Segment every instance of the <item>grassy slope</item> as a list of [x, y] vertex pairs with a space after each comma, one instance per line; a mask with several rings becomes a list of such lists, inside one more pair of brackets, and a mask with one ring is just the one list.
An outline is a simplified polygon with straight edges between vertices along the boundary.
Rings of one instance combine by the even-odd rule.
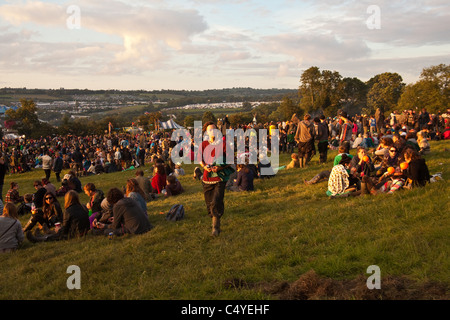
[[[256, 182], [256, 191], [248, 194], [232, 194], [227, 192], [225, 198], [226, 212], [222, 220], [223, 232], [218, 239], [210, 238], [210, 219], [206, 214], [201, 185], [190, 178], [195, 165], [184, 165], [187, 175], [180, 179], [187, 192], [175, 198], [159, 199], [148, 204], [151, 222], [156, 228], [143, 236], [127, 236], [110, 240], [100, 237], [50, 243], [31, 244], [26, 239], [21, 249], [15, 253], [0, 255], [0, 299], [270, 299], [274, 297], [252, 288], [235, 289], [226, 285], [227, 280], [240, 279], [253, 284], [276, 281], [294, 281], [313, 268], [319, 275], [336, 279], [351, 279], [364, 274], [369, 265], [379, 265], [383, 277], [390, 275], [404, 275], [411, 279], [423, 282], [431, 280], [448, 283], [449, 275], [449, 207], [447, 182], [450, 178], [448, 150], [449, 142], [432, 142], [433, 154], [426, 157], [431, 173], [442, 172], [446, 180], [429, 185], [425, 188], [388, 195], [369, 196], [330, 200], [325, 194], [327, 182], [305, 187], [302, 181], [329, 167], [317, 165], [317, 155], [308, 169], [280, 171], [274, 179]], [[82, 183], [93, 182], [105, 192], [112, 186], [122, 186], [135, 172], [127, 172], [82, 178]], [[12, 179], [20, 182], [22, 194], [33, 191], [32, 180], [43, 177], [41, 170], [30, 173], [5, 177], [5, 188]], [[186, 219], [175, 223], [166, 221], [160, 211], [166, 212], [174, 203], [182, 203], [186, 209]], [[66, 268], [71, 265], [79, 265], [82, 275], [81, 290], [68, 290]], [[287, 165], [290, 156], [282, 155], [279, 163]], [[83, 194], [81, 198], [85, 204], [87, 197]], [[20, 220], [25, 224], [28, 216]]]

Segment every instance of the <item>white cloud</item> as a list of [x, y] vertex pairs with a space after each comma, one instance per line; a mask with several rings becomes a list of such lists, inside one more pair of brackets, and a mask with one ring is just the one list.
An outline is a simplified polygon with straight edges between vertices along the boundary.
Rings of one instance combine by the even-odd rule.
[[[291, 83], [290, 87], [296, 87], [302, 71], [311, 66], [338, 71], [344, 76], [359, 77], [365, 80], [379, 73], [391, 70], [405, 75], [405, 81], [413, 81], [424, 67], [449, 61], [450, 33], [450, 13], [448, 1], [440, 0], [390, 1], [386, 0], [366, 1], [347, 0], [338, 2], [329, 0], [307, 1], [286, 0], [279, 2], [247, 0], [222, 1], [214, 0], [133, 1], [123, 0], [77, 0], [66, 2], [10, 1], [0, 6], [0, 71], [6, 74], [20, 73], [30, 75], [38, 85], [42, 85], [35, 73], [64, 74], [64, 77], [54, 77], [54, 83], [72, 78], [75, 83], [95, 83], [94, 78], [115, 85], [131, 86], [134, 80], [139, 87], [144, 79], [149, 79], [146, 85], [163, 83], [166, 88], [177, 81], [199, 87], [220, 87], [226, 84], [241, 84], [245, 86], [274, 87], [277, 80], [280, 85]], [[366, 25], [368, 5], [377, 4], [381, 10], [381, 30], [369, 30]], [[77, 5], [81, 10], [81, 30], [71, 30], [66, 27], [68, 5]], [[54, 87], [71, 85], [58, 84]]]

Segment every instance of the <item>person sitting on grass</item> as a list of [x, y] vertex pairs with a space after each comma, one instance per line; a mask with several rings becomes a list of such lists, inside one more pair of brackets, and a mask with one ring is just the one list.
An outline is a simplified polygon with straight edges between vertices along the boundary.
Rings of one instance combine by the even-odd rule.
[[172, 175], [168, 177], [167, 178], [166, 193], [165, 195], [166, 197], [175, 196], [180, 194], [184, 192], [184, 190], [179, 180], [173, 175]]
[[39, 236], [34, 236], [30, 230], [26, 234], [27, 238], [30, 242], [37, 243], [35, 242], [55, 241], [84, 236], [89, 230], [89, 217], [87, 208], [80, 203], [78, 192], [71, 190], [65, 196], [65, 209], [63, 215], [63, 221], [61, 229], [54, 234]]
[[[324, 170], [317, 174], [311, 179], [309, 180], [305, 179], [304, 182], [307, 185], [315, 184], [329, 179], [331, 172], [331, 170]], [[338, 153], [335, 157], [333, 161], [333, 167], [339, 164], [343, 156], [349, 157], [351, 160], [353, 157], [353, 155], [346, 153], [346, 147], [344, 146], [339, 146], [338, 149]]]
[[123, 192], [117, 188], [113, 188], [108, 191], [106, 199], [113, 208], [113, 217], [110, 219], [108, 224], [99, 222], [96, 227], [102, 231], [104, 235], [109, 235], [109, 233], [113, 233], [114, 235], [119, 236], [126, 234], [142, 234], [150, 231], [153, 227], [149, 222], [148, 217], [137, 202], [133, 199], [124, 196]]
[[61, 187], [56, 191], [56, 195], [57, 197], [61, 197], [65, 196], [65, 195], [68, 191], [72, 190], [67, 179], [63, 179], [61, 182]]
[[146, 215], [148, 215], [147, 210], [147, 205], [145, 199], [145, 195], [142, 189], [141, 189], [137, 180], [133, 178], [134, 179], [129, 179], [127, 180], [126, 189], [126, 194], [125, 192], [126, 197], [132, 198], [133, 199], [137, 201]]
[[5, 204], [2, 213], [0, 217], [0, 253], [4, 253], [13, 252], [18, 249], [20, 245], [24, 239], [24, 235], [20, 221], [17, 212], [17, 207], [12, 203], [10, 202]]
[[90, 216], [89, 217], [91, 227], [92, 229], [93, 225], [92, 223], [97, 217], [97, 215], [101, 215], [102, 207], [101, 209], [101, 204], [104, 198], [104, 194], [102, 190], [96, 188], [95, 184], [91, 183], [87, 183], [83, 188], [85, 194], [89, 197], [89, 201], [86, 205], [86, 207], [89, 211]]
[[417, 142], [419, 146], [419, 154], [422, 155], [428, 155], [431, 151], [430, 145], [427, 138], [425, 136], [423, 132], [424, 131], [421, 131], [417, 133]]
[[421, 186], [425, 186], [427, 182], [430, 183], [430, 175], [428, 167], [425, 160], [421, 157], [419, 153], [410, 148], [405, 150], [404, 156], [405, 162], [408, 164], [407, 169], [402, 170], [405, 176], [406, 180], [406, 187], [409, 188], [417, 187]]
[[5, 197], [5, 203], [11, 202], [11, 203], [15, 204], [15, 205], [24, 201], [23, 196], [20, 196], [19, 193], [19, 185], [18, 183], [13, 181], [13, 182], [10, 183], [10, 188], [7, 193]]
[[29, 214], [31, 214], [32, 208], [33, 194], [28, 193], [24, 195], [24, 202], [21, 203], [18, 207], [18, 214], [19, 216], [23, 216]]
[[165, 189], [166, 185], [166, 176], [165, 169], [163, 166], [159, 166], [157, 165], [154, 170], [154, 175], [152, 178], [151, 182], [153, 190], [158, 194], [161, 194], [162, 190]]
[[10, 202], [5, 204], [2, 213], [0, 217], [0, 253], [4, 253], [13, 252], [18, 249], [20, 245], [24, 239], [24, 235], [21, 224], [18, 217], [17, 208], [13, 203]]
[[328, 189], [326, 194], [332, 198], [337, 197], [344, 197], [356, 192], [356, 187], [350, 185], [349, 174], [348, 172], [351, 160], [351, 158], [344, 154], [341, 159], [338, 165], [333, 167], [328, 181]]
[[376, 175], [379, 177], [383, 175], [387, 170], [390, 166], [395, 168], [399, 166], [400, 164], [401, 159], [401, 155], [400, 154], [395, 146], [391, 146], [388, 152], [389, 153], [384, 156], [380, 166], [377, 169]]
[[390, 166], [387, 171], [380, 177], [379, 177], [377, 182], [376, 177], [363, 176], [361, 184], [361, 195], [368, 194], [377, 195], [375, 194], [384, 193], [391, 194], [401, 189], [404, 184], [404, 178], [399, 166], [396, 168]]
[[350, 171], [352, 175], [358, 179], [358, 184], [360, 184], [360, 179], [364, 176], [369, 176], [373, 175], [375, 171], [374, 166], [370, 157], [369, 157], [366, 149], [362, 147], [358, 147], [356, 156], [352, 158], [350, 165]]
[[237, 192], [246, 191], [253, 191], [254, 189], [254, 176], [252, 170], [246, 165], [242, 164], [238, 164], [237, 167], [237, 177], [234, 185], [228, 190]]
[[298, 155], [297, 153], [292, 153], [291, 156], [291, 161], [286, 167], [286, 169], [300, 168], [300, 164], [299, 160]]

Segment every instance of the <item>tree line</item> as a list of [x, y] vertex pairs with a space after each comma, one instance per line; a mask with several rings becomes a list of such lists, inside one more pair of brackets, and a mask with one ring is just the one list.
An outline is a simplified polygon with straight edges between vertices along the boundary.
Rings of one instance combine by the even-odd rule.
[[[176, 100], [173, 104], [178, 106], [193, 103], [214, 102], [219, 99], [230, 101], [244, 101], [242, 111], [229, 115], [228, 119], [233, 126], [252, 122], [255, 116], [259, 123], [289, 120], [294, 113], [301, 117], [304, 113], [317, 114], [334, 117], [339, 109], [351, 114], [374, 114], [377, 107], [386, 115], [395, 110], [400, 111], [412, 109], [419, 110], [425, 108], [428, 112], [437, 114], [450, 108], [449, 89], [450, 65], [440, 64], [423, 69], [417, 82], [406, 85], [400, 74], [389, 72], [379, 74], [364, 82], [357, 78], [342, 77], [337, 71], [321, 70], [315, 66], [309, 68], [302, 73], [298, 90], [288, 90], [238, 88], [217, 90], [205, 91], [200, 95], [198, 91], [180, 91], [184, 97]], [[72, 120], [67, 116], [63, 117], [61, 125], [56, 128], [38, 119], [36, 105], [32, 99], [22, 99], [20, 107], [16, 110], [11, 109], [6, 111], [6, 125], [29, 137], [37, 137], [55, 134], [76, 134], [80, 135], [103, 134], [110, 123], [116, 128], [131, 126], [130, 119], [121, 115], [111, 116], [96, 120]], [[149, 106], [149, 111], [132, 119], [135, 124], [142, 126], [147, 130], [156, 129], [159, 120], [164, 121], [169, 118], [162, 107]], [[195, 120], [216, 120], [226, 116], [219, 110], [205, 112], [201, 115], [185, 115], [179, 111], [177, 115], [177, 122], [187, 127], [192, 127]], [[250, 101], [259, 97], [266, 97], [266, 102], [252, 108]], [[269, 93], [273, 94], [272, 99], [267, 98]]]

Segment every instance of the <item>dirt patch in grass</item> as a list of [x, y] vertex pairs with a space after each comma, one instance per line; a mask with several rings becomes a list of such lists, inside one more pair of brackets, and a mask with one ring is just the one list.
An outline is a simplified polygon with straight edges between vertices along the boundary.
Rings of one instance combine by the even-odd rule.
[[283, 281], [268, 283], [249, 284], [240, 279], [233, 279], [225, 281], [225, 287], [231, 289], [249, 289], [258, 290], [282, 300], [449, 300], [448, 284], [436, 282], [417, 283], [402, 276], [388, 276], [381, 279], [381, 289], [373, 289], [371, 290], [367, 288], [367, 277], [362, 275], [350, 280], [335, 280], [328, 278], [321, 277], [312, 270], [303, 275], [293, 283], [283, 282]]

